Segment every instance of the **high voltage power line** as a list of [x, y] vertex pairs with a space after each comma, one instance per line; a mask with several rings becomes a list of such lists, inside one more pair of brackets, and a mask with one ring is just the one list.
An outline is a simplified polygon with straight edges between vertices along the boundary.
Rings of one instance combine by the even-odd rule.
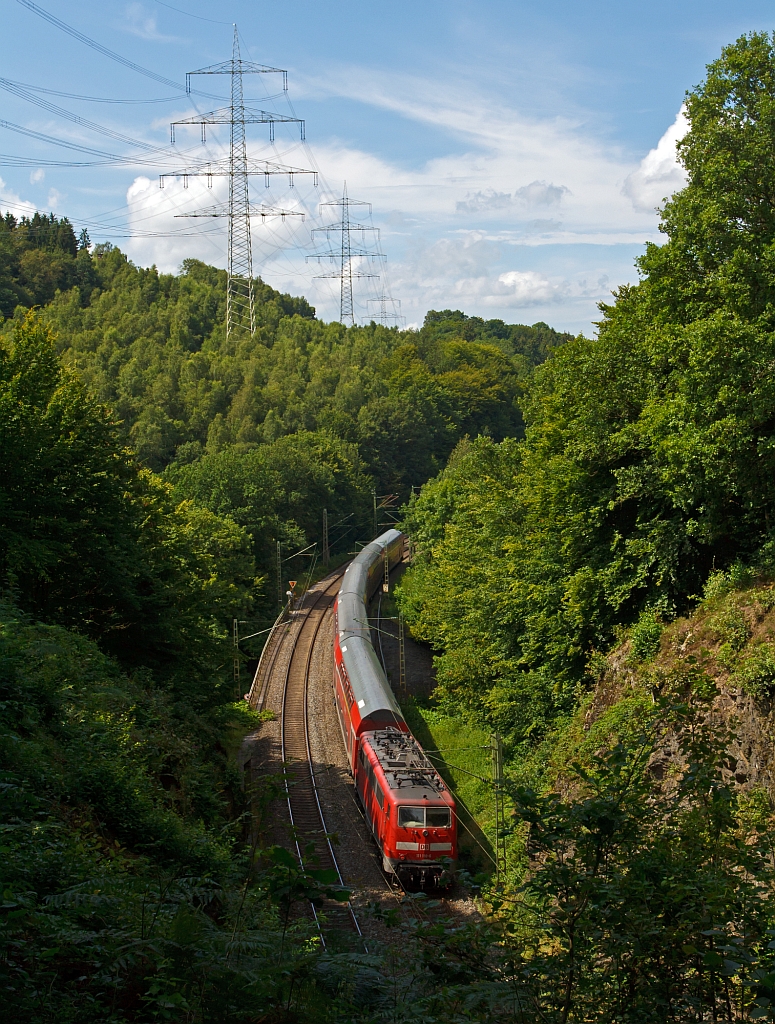
[[149, 152], [161, 153], [166, 152], [159, 147], [132, 138], [84, 118], [34, 94], [10, 80], [0, 77], [0, 87], [18, 97], [41, 107], [56, 115], [69, 120], [81, 126], [127, 144], [139, 147]]
[[129, 99], [101, 97], [70, 93], [21, 82], [13, 81], [13, 85], [35, 92], [88, 102], [124, 105], [136, 105], [166, 103], [185, 98], [185, 94], [181, 92], [171, 96], [142, 99]]
[[145, 68], [109, 49], [50, 13], [30, 0], [16, 0], [20, 4], [59, 29], [112, 60], [117, 62], [138, 73], [170, 87], [180, 90], [180, 84]]

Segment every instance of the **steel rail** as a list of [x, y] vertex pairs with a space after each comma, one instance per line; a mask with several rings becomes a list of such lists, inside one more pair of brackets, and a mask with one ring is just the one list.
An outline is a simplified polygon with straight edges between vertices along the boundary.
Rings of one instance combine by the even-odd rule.
[[[298, 860], [302, 867], [304, 862], [298, 831], [303, 815], [299, 805], [307, 795], [307, 815], [313, 806], [318, 820], [313, 824], [308, 818], [305, 829], [318, 849], [322, 846], [342, 885], [344, 881], [328, 832], [315, 778], [309, 736], [308, 711], [309, 674], [316, 641], [325, 618], [325, 612], [313, 619], [313, 613], [323, 599], [337, 592], [344, 572], [344, 567], [336, 572], [329, 585], [317, 591], [305, 594], [298, 611], [298, 627], [291, 634], [291, 652], [285, 672], [281, 718], [281, 754], [284, 765], [288, 759], [288, 749], [291, 739], [295, 739], [296, 755], [302, 747], [306, 757], [307, 777], [297, 776], [293, 789], [286, 783], [286, 795]], [[352, 905], [348, 900], [347, 905], [349, 922], [362, 939], [362, 932]], [[299, 709], [291, 710], [289, 696], [294, 681], [298, 690], [292, 696], [296, 704], [301, 704], [300, 718], [293, 718], [291, 714], [299, 715]], [[312, 904], [312, 911], [325, 947], [324, 929], [316, 908]], [[305, 653], [299, 644], [305, 630], [312, 633]], [[325, 839], [325, 844], [312, 838], [318, 831]], [[303, 730], [303, 744], [301, 735], [291, 736], [292, 729]], [[310, 593], [314, 594], [312, 602], [306, 607], [305, 603]], [[300, 667], [299, 662], [301, 654], [305, 657]], [[301, 756], [294, 759], [300, 764]], [[297, 806], [294, 814], [294, 802]]]
[[[308, 718], [309, 702], [308, 698], [309, 682], [309, 671], [317, 637], [325, 618], [325, 614], [320, 616], [309, 650], [305, 670], [304, 693], [304, 723], [305, 739], [311, 783], [316, 804], [323, 828], [323, 832], [332, 862], [338, 876], [340, 885], [344, 886], [344, 881], [333, 847], [320, 799], [314, 770], [309, 737]], [[354, 910], [350, 901], [348, 899], [347, 904], [351, 919], [359, 937], [364, 938]]]

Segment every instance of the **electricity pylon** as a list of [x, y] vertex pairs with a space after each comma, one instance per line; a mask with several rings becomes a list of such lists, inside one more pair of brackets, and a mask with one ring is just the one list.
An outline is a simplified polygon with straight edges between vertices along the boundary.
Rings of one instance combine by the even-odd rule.
[[400, 313], [401, 301], [393, 298], [384, 287], [379, 298], [367, 299], [367, 308], [378, 303], [379, 309], [378, 315], [370, 317], [384, 326], [389, 326], [404, 327], [406, 318]]
[[382, 252], [372, 252], [353, 244], [351, 234], [360, 231], [362, 244], [366, 232], [370, 232], [379, 237], [379, 230], [369, 225], [352, 222], [350, 218], [350, 206], [367, 206], [371, 214], [371, 204], [350, 199], [347, 194], [347, 186], [345, 181], [342, 199], [321, 204], [321, 207], [328, 206], [342, 207], [341, 221], [312, 230], [313, 237], [316, 232], [325, 232], [328, 241], [332, 232], [340, 234], [339, 246], [324, 253], [318, 253], [306, 258], [320, 260], [326, 258], [338, 263], [338, 269], [332, 273], [318, 276], [323, 279], [340, 279], [340, 322], [351, 326], [355, 324], [353, 301], [353, 278], [377, 277], [380, 275], [367, 273], [353, 267], [353, 260], [364, 258], [383, 259]]
[[[231, 106], [176, 121], [171, 123], [171, 142], [175, 142], [175, 126], [200, 124], [202, 142], [206, 142], [206, 125], [230, 125], [230, 145], [228, 165], [220, 172], [229, 177], [228, 206], [218, 205], [205, 210], [183, 216], [228, 217], [227, 336], [236, 331], [255, 331], [255, 317], [250, 220], [251, 215], [274, 216], [301, 215], [293, 211], [284, 211], [269, 207], [251, 207], [249, 195], [249, 174], [254, 173], [315, 173], [311, 171], [274, 165], [278, 170], [267, 169], [270, 165], [265, 161], [259, 170], [248, 161], [246, 147], [246, 124], [266, 123], [270, 125], [270, 141], [274, 141], [274, 124], [284, 122], [299, 123], [302, 141], [304, 137], [304, 121], [297, 118], [245, 107], [242, 75], [274, 73], [283, 74], [283, 88], [287, 91], [287, 71], [241, 60], [237, 28], [235, 24], [231, 60], [189, 72], [186, 77], [186, 88], [189, 93], [191, 75], [231, 75]], [[206, 176], [210, 179], [220, 171], [199, 167], [185, 169], [180, 172], [186, 184], [188, 176]]]

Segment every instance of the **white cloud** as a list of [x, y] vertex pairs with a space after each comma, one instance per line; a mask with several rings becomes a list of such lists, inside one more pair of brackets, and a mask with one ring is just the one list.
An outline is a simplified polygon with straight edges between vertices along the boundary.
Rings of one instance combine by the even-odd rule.
[[564, 186], [559, 186], [543, 181], [536, 180], [518, 189], [514, 195], [515, 201], [520, 201], [528, 205], [559, 205], [565, 195], [571, 195], [571, 190]]
[[536, 219], [526, 223], [525, 228], [526, 232], [532, 234], [554, 234], [561, 229], [563, 223], [550, 219]]
[[479, 214], [506, 209], [512, 206], [513, 200], [511, 193], [498, 192], [490, 188], [483, 191], [472, 193], [467, 193], [465, 200], [456, 202], [456, 209], [458, 213]]
[[52, 211], [57, 211], [60, 207], [65, 196], [55, 188], [50, 188], [47, 199], [47, 207]]
[[25, 216], [32, 216], [36, 211], [37, 207], [32, 203], [23, 199], [16, 193], [8, 189], [4, 180], [0, 177], [0, 209], [4, 212], [9, 212], [16, 217]]
[[35, 184], [41, 183], [45, 177], [45, 172], [42, 168], [38, 168], [30, 174], [30, 183]]
[[518, 188], [513, 194], [506, 192], [499, 192], [492, 188], [481, 191], [467, 193], [465, 199], [456, 203], [456, 212], [468, 214], [485, 214], [509, 209], [517, 205], [528, 206], [558, 206], [565, 195], [572, 195], [567, 187], [536, 180], [525, 186]]
[[[144, 265], [154, 264], [163, 272], [174, 272], [186, 258], [195, 257], [220, 266], [226, 263], [227, 222], [225, 217], [210, 214], [225, 211], [228, 199], [227, 178], [214, 176], [212, 188], [207, 187], [205, 178], [190, 177], [187, 188], [182, 178], [166, 178], [164, 188], [160, 188], [159, 181], [140, 176], [133, 181], [127, 192], [128, 222], [133, 237], [122, 245], [133, 259]], [[254, 189], [252, 202], [255, 209], [282, 209], [290, 214], [285, 218], [269, 215], [265, 219], [258, 213], [252, 219], [252, 234], [255, 271], [258, 275], [265, 260], [300, 243], [309, 246], [309, 237], [300, 214], [305, 212], [301, 205], [298, 185], [292, 190], [286, 187], [286, 193], [276, 202], [274, 194], [260, 195], [265, 189]], [[196, 217], [186, 216], [196, 212], [209, 215]]]
[[129, 255], [142, 265], [155, 264], [164, 272], [174, 272], [184, 259], [193, 256], [224, 266], [225, 234], [225, 222], [218, 219], [187, 219], [178, 215], [216, 204], [227, 197], [223, 179], [214, 179], [213, 189], [193, 187], [184, 189], [182, 180], [167, 179], [164, 190], [160, 188], [158, 179], [153, 180], [142, 174], [133, 181], [127, 192], [128, 221], [133, 237], [125, 246]]
[[161, 34], [157, 27], [157, 14], [146, 11], [142, 3], [135, 2], [128, 5], [125, 11], [125, 22], [122, 27], [127, 32], [144, 39], [159, 42], [177, 42], [179, 37]]
[[521, 272], [517, 271], [510, 271], [499, 275], [498, 281], [504, 288], [509, 297], [514, 299], [516, 305], [528, 305], [549, 300], [556, 299], [564, 289], [562, 286], [554, 285], [546, 278], [534, 271]]
[[640, 210], [653, 210], [674, 193], [682, 188], [686, 182], [686, 172], [677, 160], [676, 145], [690, 129], [683, 105], [678, 113], [674, 122], [663, 135], [655, 148], [651, 150], [641, 162], [640, 166], [626, 178], [623, 191], [631, 200], [634, 207]]

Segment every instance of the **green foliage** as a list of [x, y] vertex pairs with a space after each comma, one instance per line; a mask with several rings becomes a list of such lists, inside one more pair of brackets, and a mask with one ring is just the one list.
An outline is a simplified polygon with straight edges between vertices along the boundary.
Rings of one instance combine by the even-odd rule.
[[[12, 801], [71, 804], [74, 809], [89, 807], [109, 836], [139, 852], [152, 852], [158, 861], [217, 872], [226, 865], [226, 848], [205, 831], [205, 824], [225, 824], [210, 794], [209, 778], [220, 760], [212, 749], [196, 750], [203, 731], [195, 716], [176, 706], [173, 693], [154, 687], [147, 671], [129, 679], [89, 641], [57, 626], [32, 625], [10, 606], [3, 606], [0, 639], [0, 662], [2, 666], [2, 768], [14, 793]], [[177, 809], [191, 815], [188, 822], [173, 812]]]
[[651, 607], [668, 619], [686, 609], [716, 566], [735, 587], [751, 575], [745, 567], [769, 559], [775, 486], [775, 389], [770, 368], [775, 357], [775, 265], [772, 260], [775, 232], [769, 196], [775, 193], [774, 44], [767, 34], [753, 34], [726, 48], [686, 103], [691, 128], [678, 148], [689, 175], [688, 186], [666, 203], [662, 216], [663, 246], [650, 245], [640, 264], [642, 283], [619, 290], [615, 303], [604, 307], [597, 339], [578, 338], [556, 349], [524, 384], [520, 402], [527, 425], [524, 445], [478, 441], [460, 449], [405, 516], [421, 555], [403, 589], [405, 610], [415, 631], [439, 649], [439, 676], [443, 690], [485, 715], [493, 688], [522, 679], [535, 704], [518, 697], [511, 719], [518, 733], [531, 721], [538, 731], [571, 701], [593, 650], [607, 650], [621, 628], [634, 624]]
[[[328, 962], [309, 932], [313, 926], [299, 910], [308, 902], [348, 898], [334, 874], [317, 868], [308, 855], [304, 871], [287, 851], [276, 846], [257, 859], [242, 841], [249, 809], [232, 755], [221, 746], [225, 727], [244, 731], [255, 726], [257, 717], [242, 701], [203, 716], [156, 682], [147, 670], [128, 677], [90, 641], [60, 627], [34, 624], [11, 607], [0, 606], [0, 881], [0, 975], [7, 1014], [33, 1024], [54, 1020], [86, 1024], [192, 1019], [209, 1024], [225, 1020], [248, 1024], [260, 1013], [279, 1012], [292, 1004], [305, 1020], [340, 1020], [342, 1012], [354, 1013], [343, 984], [326, 982]], [[360, 975], [358, 963], [340, 969], [351, 981]]]
[[[518, 489], [525, 447], [508, 439], [499, 445], [484, 437], [459, 446], [444, 473], [424, 488], [421, 497], [409, 505], [404, 522], [419, 548], [418, 558], [397, 593], [414, 633], [441, 651], [436, 660], [440, 699], [444, 705], [463, 707], [508, 733], [514, 741], [542, 736], [556, 715], [572, 706], [574, 690], [568, 663], [573, 654], [558, 622], [544, 613], [541, 600], [552, 592], [546, 586], [545, 554], [529, 537], [515, 538], [515, 528], [519, 522]], [[582, 620], [580, 608], [566, 610], [574, 623]]]
[[570, 334], [560, 334], [541, 321], [529, 327], [522, 325], [508, 325], [500, 320], [485, 321], [478, 317], [471, 317], [458, 310], [428, 311], [423, 328], [432, 330], [434, 336], [441, 339], [458, 338], [495, 345], [514, 359], [515, 364], [526, 372], [543, 362], [557, 346], [573, 339]]
[[134, 267], [120, 251], [107, 244], [79, 250], [76, 261], [88, 270], [89, 284], [74, 280], [46, 298], [45, 317], [57, 334], [59, 351], [101, 401], [114, 411], [125, 439], [147, 466], [159, 472], [171, 462], [184, 463], [233, 445], [257, 446], [300, 431], [326, 431], [358, 446], [361, 459], [382, 492], [400, 487], [402, 494], [440, 470], [458, 439], [485, 431], [498, 438], [522, 433], [522, 421], [515, 404], [519, 380], [566, 338], [540, 323], [533, 328], [430, 312], [421, 332], [389, 330], [376, 324], [349, 329], [316, 321], [313, 308], [303, 299], [280, 294], [259, 280], [256, 285], [258, 328], [254, 337], [227, 341], [225, 334], [225, 273], [195, 260], [185, 260], [178, 276]]
[[205, 672], [219, 655], [227, 618], [248, 608], [255, 582], [247, 535], [232, 521], [186, 501], [174, 501], [170, 487], [137, 467], [110, 414], [87, 391], [77, 375], [59, 365], [51, 332], [36, 313], [17, 322], [10, 343], [0, 346], [0, 444], [5, 455], [5, 471], [0, 491], [0, 577], [21, 607], [49, 621], [77, 628], [129, 662], [171, 667]]
[[87, 294], [94, 285], [88, 249], [83, 247], [79, 251], [73, 229], [67, 218], [57, 219], [52, 212], [48, 217], [36, 212], [32, 218], [23, 217], [18, 221], [8, 212], [0, 221], [0, 316], [11, 317], [17, 305], [30, 306], [41, 305], [53, 299], [57, 291], [70, 289], [77, 286]]
[[[371, 492], [404, 494], [440, 470], [456, 441], [465, 434], [517, 435], [523, 429], [516, 403], [519, 376], [564, 339], [546, 327], [513, 327], [431, 314], [422, 332], [392, 332], [375, 324], [350, 330], [317, 321], [306, 300], [281, 294], [259, 281], [256, 285], [258, 329], [253, 338], [225, 339], [225, 274], [196, 260], [186, 260], [178, 276], [137, 268], [109, 243], [90, 250], [85, 242], [74, 258], [89, 268], [89, 284], [60, 289], [42, 311], [51, 335], [19, 309], [4, 331], [8, 392], [7, 435], [19, 469], [5, 494], [10, 523], [25, 524], [9, 540], [8, 580], [23, 594], [22, 604], [48, 618], [115, 640], [112, 650], [156, 652], [158, 663], [180, 651], [167, 645], [170, 615], [179, 613], [180, 596], [196, 576], [192, 593], [201, 587], [202, 571], [182, 549], [192, 544], [203, 555], [206, 509], [222, 521], [212, 520], [211, 562], [219, 553], [226, 559], [225, 576], [237, 582], [237, 560], [247, 552], [243, 534], [227, 524], [235, 522], [249, 533], [258, 570], [244, 557], [241, 584], [220, 607], [221, 623], [247, 610], [255, 572], [274, 581], [277, 540], [286, 554], [322, 540], [322, 508], [328, 509], [333, 552], [345, 551], [372, 532]], [[33, 343], [48, 346], [43, 376], [49, 391], [25, 439], [16, 435], [13, 355]], [[35, 490], [29, 483], [40, 476], [50, 488], [34, 568], [21, 552], [35, 543], [27, 528]], [[274, 584], [253, 604], [261, 626], [272, 619]], [[135, 459], [174, 483], [174, 492], [138, 472]], [[81, 496], [90, 502], [88, 513], [76, 500], [75, 473], [81, 478]], [[55, 369], [52, 337], [64, 366]], [[293, 564], [292, 576], [302, 575], [304, 564]], [[68, 442], [51, 439], [70, 430]], [[173, 547], [177, 557], [156, 557]], [[48, 218], [49, 235], [59, 222]]]
[[727, 600], [712, 620], [713, 628], [721, 643], [723, 649], [736, 653], [740, 651], [746, 644], [751, 635], [751, 629], [745, 614], [742, 609], [736, 602]]
[[705, 603], [709, 604], [731, 592], [734, 588], [728, 574], [721, 571], [713, 570], [709, 575], [703, 589], [703, 599]]
[[[708, 724], [703, 703], [685, 707], [672, 701], [654, 709], [649, 727], [571, 771], [572, 797], [520, 789], [514, 793], [519, 818], [529, 825], [528, 847], [533, 860], [514, 919], [523, 985], [518, 1020], [586, 1020], [627, 1022], [676, 1019], [772, 1019], [773, 954], [771, 944], [772, 885], [768, 812], [759, 813], [724, 784], [721, 769], [730, 736]], [[676, 736], [681, 750], [669, 786], [656, 781], [650, 769], [655, 751], [667, 736]]]
[[745, 693], [757, 698], [761, 698], [770, 694], [775, 683], [775, 649], [771, 643], [755, 644], [744, 658], [739, 659], [730, 678], [730, 684], [739, 686]]
[[[281, 540], [285, 557], [315, 541], [322, 543], [322, 509], [326, 507], [330, 526], [329, 537], [332, 550], [349, 550], [355, 537], [368, 535], [372, 521], [371, 479], [363, 470], [357, 447], [326, 432], [300, 432], [279, 438], [274, 442], [245, 450], [231, 447], [184, 465], [174, 464], [165, 473], [179, 499], [189, 499], [219, 516], [227, 516], [246, 530], [252, 538], [254, 556], [261, 570], [275, 578], [275, 541]], [[296, 561], [287, 571], [300, 572], [310, 563], [309, 558]]]
[[633, 627], [630, 635], [632, 651], [636, 658], [642, 661], [651, 659], [658, 653], [663, 629], [663, 625], [658, 616], [653, 610], [647, 609], [642, 613], [637, 622]]

